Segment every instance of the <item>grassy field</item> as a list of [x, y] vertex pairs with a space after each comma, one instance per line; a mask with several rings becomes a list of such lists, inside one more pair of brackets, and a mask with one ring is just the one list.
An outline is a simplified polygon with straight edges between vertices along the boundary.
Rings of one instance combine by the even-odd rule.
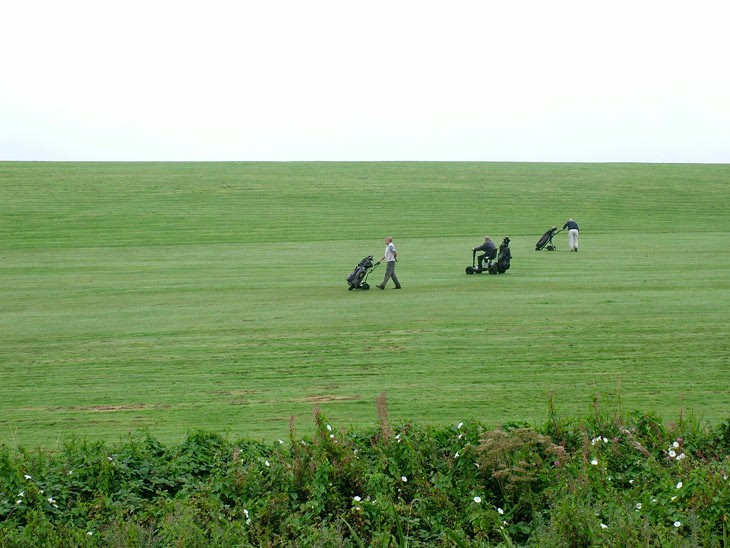
[[[712, 423], [730, 416], [728, 319], [730, 315], [730, 165], [411, 163], [147, 163], [0, 163], [0, 443], [52, 446], [71, 432], [95, 439], [116, 439], [133, 429], [148, 428], [163, 440], [176, 441], [195, 427], [267, 439], [285, 436], [291, 414], [300, 430], [309, 431], [312, 407], [317, 404], [335, 425], [375, 423], [375, 396], [387, 391], [391, 417], [425, 423], [446, 423], [473, 417], [495, 425], [508, 420], [543, 420], [550, 392], [562, 414], [584, 415], [593, 393], [620, 394], [624, 409], [652, 410], [669, 419], [688, 409]], [[344, 279], [364, 255], [382, 256], [385, 235], [392, 235], [399, 252], [398, 273], [405, 290], [349, 292]], [[504, 276], [465, 276], [464, 269], [484, 234], [512, 237], [513, 266]], [[558, 235], [559, 252], [534, 252], [534, 243], [549, 226], [562, 223], [571, 215], [581, 224], [580, 253], [568, 253], [566, 233]]]

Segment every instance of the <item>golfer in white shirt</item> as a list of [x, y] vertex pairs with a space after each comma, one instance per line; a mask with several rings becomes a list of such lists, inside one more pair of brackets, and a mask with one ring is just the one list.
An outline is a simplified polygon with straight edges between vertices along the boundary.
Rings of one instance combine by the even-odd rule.
[[384, 255], [378, 262], [379, 265], [384, 259], [386, 262], [386, 270], [384, 279], [381, 285], [376, 286], [381, 290], [385, 289], [385, 286], [389, 279], [392, 279], [395, 284], [395, 289], [401, 289], [401, 286], [395, 273], [395, 267], [397, 259], [397, 251], [390, 236], [385, 238], [386, 247]]

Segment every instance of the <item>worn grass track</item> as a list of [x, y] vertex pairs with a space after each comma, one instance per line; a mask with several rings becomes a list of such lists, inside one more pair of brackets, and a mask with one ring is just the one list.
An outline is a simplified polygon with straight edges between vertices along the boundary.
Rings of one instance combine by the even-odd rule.
[[[689, 408], [711, 422], [727, 418], [730, 400], [728, 324], [730, 297], [728, 237], [730, 233], [730, 165], [397, 163], [208, 164], [4, 163], [0, 165], [0, 442], [53, 446], [70, 431], [94, 438], [112, 438], [144, 426], [165, 440], [175, 440], [197, 426], [265, 438], [285, 436], [290, 414], [307, 421], [314, 404], [340, 425], [375, 421], [374, 397], [386, 390], [392, 416], [438, 423], [473, 417], [493, 423], [543, 419], [549, 392], [563, 412], [583, 415], [594, 390], [615, 394], [619, 383], [623, 407], [656, 411], [668, 419]], [[382, 255], [382, 236], [393, 235], [401, 257], [398, 268], [404, 291], [347, 292], [344, 279], [364, 254]], [[465, 276], [471, 248], [486, 234], [512, 237], [513, 267], [505, 276]], [[560, 251], [535, 253], [533, 244], [551, 224], [562, 224], [571, 215], [581, 224], [580, 253], [568, 253], [565, 233], [558, 236]]]

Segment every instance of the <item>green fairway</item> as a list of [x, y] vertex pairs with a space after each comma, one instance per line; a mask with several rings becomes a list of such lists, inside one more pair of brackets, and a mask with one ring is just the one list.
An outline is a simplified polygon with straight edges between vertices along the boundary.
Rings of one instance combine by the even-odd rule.
[[[684, 408], [713, 423], [730, 417], [728, 318], [730, 314], [730, 165], [411, 163], [149, 163], [0, 163], [0, 443], [53, 446], [71, 431], [91, 438], [116, 439], [128, 431], [146, 427], [163, 440], [178, 440], [191, 429], [203, 428], [267, 439], [286, 436], [292, 414], [299, 430], [308, 431], [312, 407], [317, 404], [334, 424], [371, 424], [377, 420], [374, 399], [386, 391], [392, 418], [442, 424], [474, 417], [495, 425], [505, 421], [544, 419], [550, 392], [563, 415], [584, 415], [593, 393], [616, 394], [619, 385], [624, 409], [652, 410], [671, 420]], [[398, 274], [404, 290], [347, 291], [346, 277], [364, 255], [382, 256], [386, 235], [392, 235], [399, 252]], [[499, 243], [505, 234], [512, 238], [513, 267], [502, 276], [467, 276], [463, 271], [486, 233]], [[535, 241], [553, 224], [560, 226], [571, 215], [580, 224], [580, 253], [568, 253], [566, 232], [557, 236], [558, 252], [534, 252]], [[370, 280], [382, 281], [383, 265]]]

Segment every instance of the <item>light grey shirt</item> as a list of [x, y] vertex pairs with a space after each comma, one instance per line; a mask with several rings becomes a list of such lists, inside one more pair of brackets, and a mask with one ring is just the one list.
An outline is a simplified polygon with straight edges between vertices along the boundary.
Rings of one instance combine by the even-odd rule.
[[386, 262], [392, 262], [396, 260], [395, 257], [396, 248], [392, 242], [391, 242], [386, 246], [385, 253], [385, 258]]

